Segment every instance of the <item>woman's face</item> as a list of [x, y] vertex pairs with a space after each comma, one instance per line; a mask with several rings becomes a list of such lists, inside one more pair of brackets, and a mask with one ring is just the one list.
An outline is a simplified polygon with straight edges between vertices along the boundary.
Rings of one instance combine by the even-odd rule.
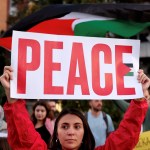
[[64, 116], [59, 120], [57, 130], [57, 137], [59, 140], [62, 147], [62, 150], [78, 150], [82, 143], [82, 141], [84, 134], [84, 129], [82, 120], [77, 116], [72, 114], [68, 114]]
[[47, 112], [45, 107], [41, 105], [38, 105], [35, 109], [35, 118], [39, 121], [41, 121], [45, 119]]

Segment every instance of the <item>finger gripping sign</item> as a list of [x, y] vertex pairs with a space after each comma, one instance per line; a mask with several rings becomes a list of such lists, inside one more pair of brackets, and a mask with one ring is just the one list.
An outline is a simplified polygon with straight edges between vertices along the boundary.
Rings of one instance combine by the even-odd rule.
[[119, 99], [138, 98], [143, 96], [141, 85], [137, 81], [137, 73], [139, 66], [139, 53], [140, 41], [138, 40], [117, 39], [74, 36], [56, 35], [36, 33], [14, 31], [13, 34], [12, 45], [11, 64], [13, 68], [13, 79], [11, 82], [11, 97], [15, 98], [36, 99], [42, 98], [47, 99], [89, 99], [93, 98], [98, 99], [100, 98], [105, 99]]

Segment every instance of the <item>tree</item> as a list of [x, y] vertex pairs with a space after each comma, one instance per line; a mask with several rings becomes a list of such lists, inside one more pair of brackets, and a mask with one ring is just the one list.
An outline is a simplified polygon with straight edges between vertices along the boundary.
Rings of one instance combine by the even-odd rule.
[[[10, 53], [5, 50], [4, 48], [0, 47], [0, 77], [3, 73], [3, 69], [5, 65], [10, 65]], [[3, 88], [1, 84], [0, 85], [0, 105], [2, 103], [2, 99], [5, 95], [4, 89]]]
[[115, 0], [115, 2], [120, 3], [139, 3], [150, 2], [147, 0]]

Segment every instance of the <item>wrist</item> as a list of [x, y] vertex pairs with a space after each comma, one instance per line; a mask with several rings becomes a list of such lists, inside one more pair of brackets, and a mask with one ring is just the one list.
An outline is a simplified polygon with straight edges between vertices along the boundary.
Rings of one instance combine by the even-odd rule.
[[5, 88], [5, 92], [7, 99], [10, 99], [10, 90], [6, 90]]
[[144, 93], [144, 97], [146, 100], [150, 100], [150, 95], [148, 90], [146, 90], [142, 93]]
[[148, 101], [150, 101], [150, 96], [145, 96], [144, 98]]
[[16, 102], [16, 99], [11, 98], [10, 95], [10, 90], [5, 90], [5, 92], [7, 99], [8, 103], [11, 103], [9, 104]]
[[136, 101], [144, 101], [146, 99], [144, 97], [142, 98], [133, 99]]

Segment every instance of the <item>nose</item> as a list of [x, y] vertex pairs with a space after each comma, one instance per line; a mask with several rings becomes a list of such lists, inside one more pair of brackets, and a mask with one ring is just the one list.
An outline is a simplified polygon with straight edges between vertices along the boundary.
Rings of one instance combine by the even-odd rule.
[[40, 111], [36, 114], [41, 115], [43, 113]]
[[70, 127], [67, 131], [67, 135], [73, 135], [75, 132], [74, 128], [72, 127]]
[[99, 99], [98, 104], [102, 104], [102, 101], [100, 100]]

